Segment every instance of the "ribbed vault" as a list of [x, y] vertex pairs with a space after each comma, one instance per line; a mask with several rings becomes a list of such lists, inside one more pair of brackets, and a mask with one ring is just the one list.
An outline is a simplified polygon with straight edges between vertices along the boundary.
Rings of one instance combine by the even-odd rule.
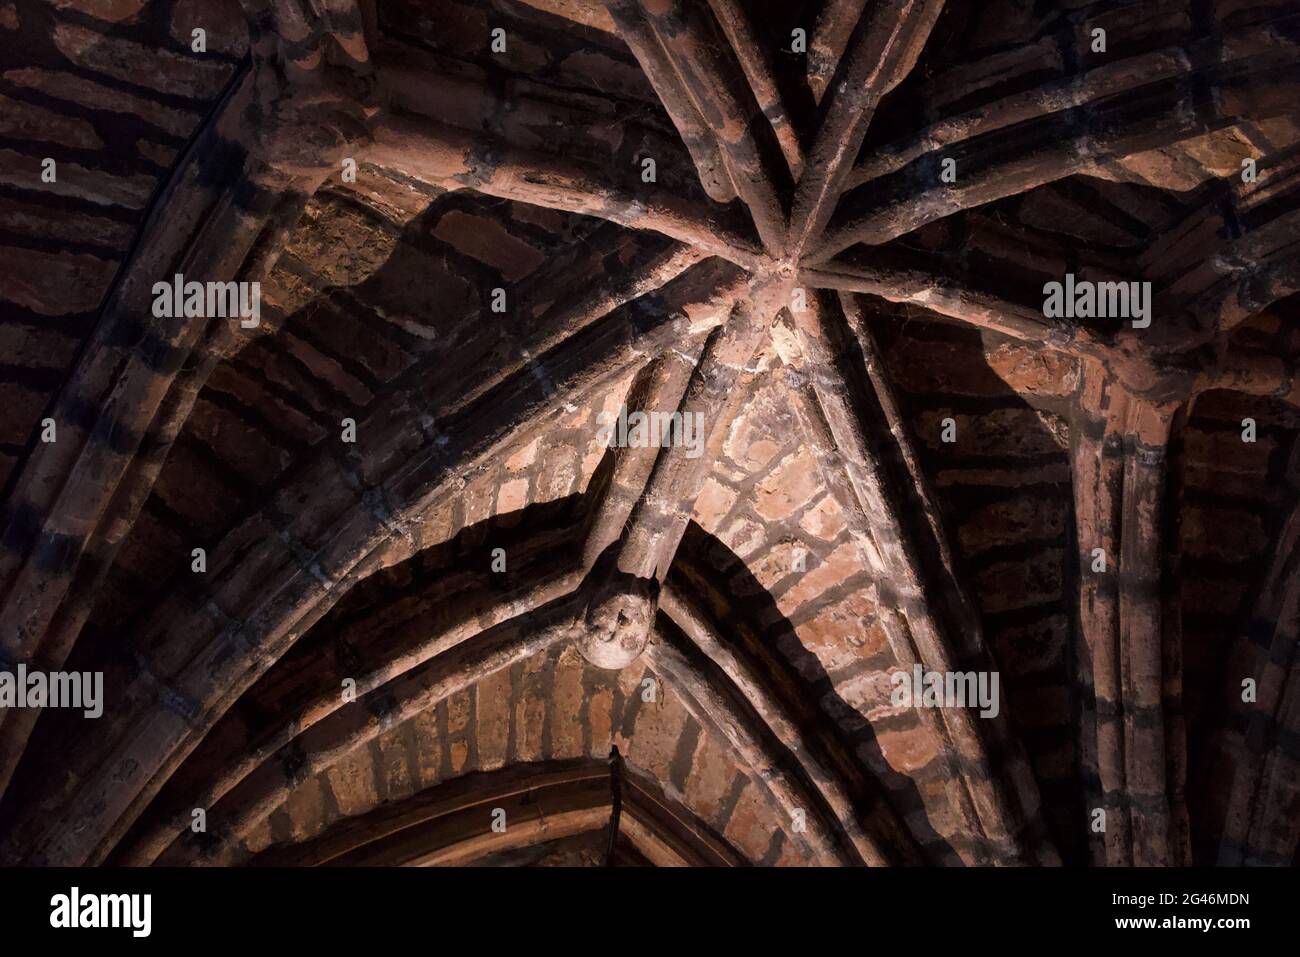
[[[1298, 850], [1297, 544], [1300, 16], [1264, 1], [841, 0], [772, 6], [743, 0], [245, 1], [207, 13], [185, 4], [0, 12], [5, 151], [38, 172], [0, 181], [4, 334], [0, 580], [0, 663], [104, 673], [104, 717], [39, 708], [0, 711], [0, 861], [48, 864], [307, 864], [596, 863], [607, 854], [611, 749], [622, 756], [618, 864], [1291, 864]], [[173, 276], [261, 282], [261, 325], [204, 316], [155, 318], [151, 289]], [[1041, 292], [1069, 272], [1082, 281], [1150, 281], [1152, 322], [1048, 317]], [[890, 676], [914, 669], [999, 674], [999, 713], [893, 705]], [[622, 407], [700, 417], [699, 446], [605, 447], [598, 425]], [[66, 170], [56, 187], [38, 179], [45, 155]], [[194, 25], [211, 35], [208, 54], [187, 45]]]

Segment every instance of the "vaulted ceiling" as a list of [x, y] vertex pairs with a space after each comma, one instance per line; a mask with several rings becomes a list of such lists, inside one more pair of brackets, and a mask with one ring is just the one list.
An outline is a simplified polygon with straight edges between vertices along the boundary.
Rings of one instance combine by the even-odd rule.
[[[55, 0], [0, 7], [0, 667], [103, 672], [105, 712], [0, 710], [0, 861], [43, 864], [1292, 864], [1300, 841], [1300, 382], [1300, 11], [1268, 0], [610, 0], [151, 0]], [[1047, 317], [1042, 288], [1065, 277], [1152, 283], [1151, 323]], [[152, 286], [179, 273], [189, 280], [261, 282], [261, 320], [154, 315]], [[894, 705], [890, 676], [917, 667], [1000, 675], [999, 712]], [[605, 448], [599, 424], [621, 408], [700, 415], [703, 447]]]

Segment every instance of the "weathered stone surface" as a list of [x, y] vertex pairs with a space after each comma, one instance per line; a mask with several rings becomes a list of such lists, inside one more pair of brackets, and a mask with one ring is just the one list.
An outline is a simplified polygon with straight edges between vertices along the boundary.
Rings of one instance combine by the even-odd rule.
[[[269, 6], [253, 50], [239, 4], [50, 1], [37, 9], [0, 2], [0, 34], [51, 27], [0, 70], [0, 299], [0, 474], [8, 487], [0, 563], [0, 652], [105, 669], [118, 692], [100, 736], [58, 713], [0, 721], [0, 862], [193, 864], [182, 811], [201, 802], [230, 827], [204, 859], [378, 853], [371, 826], [405, 813], [504, 805], [544, 837], [550, 810], [580, 796], [603, 824], [611, 747], [625, 761], [625, 820], [659, 810], [682, 825], [685, 856], [718, 863], [1175, 863], [1294, 858], [1293, 775], [1270, 764], [1300, 723], [1286, 712], [1294, 559], [1296, 408], [1294, 41], [1258, 3], [1117, 5], [1088, 15], [1111, 31], [1112, 54], [1092, 56], [1077, 20], [1084, 6], [918, 0], [899, 18], [813, 4], [808, 62], [772, 55], [763, 25], [731, 0], [680, 5], [533, 0], [488, 9], [469, 0]], [[191, 315], [154, 322], [143, 291], [182, 260], [187, 271], [262, 282], [262, 326], [245, 331]], [[1044, 316], [1041, 288], [1067, 271], [1154, 282], [1153, 326]], [[1000, 674], [1001, 717], [893, 704], [893, 678], [914, 668]], [[607, 448], [596, 415], [645, 403], [702, 415], [700, 460], [675, 447]], [[452, 857], [501, 863], [520, 848], [447, 821]], [[1224, 673], [1265, 674], [1259, 715], [1238, 710]], [[1084, 809], [1099, 800], [1125, 810], [1104, 843], [1090, 838]], [[536, 859], [599, 863], [591, 833]], [[47, 410], [67, 409], [52, 449], [37, 440]], [[68, 568], [22, 542], [68, 542]], [[1271, 729], [1247, 749], [1239, 732], [1262, 714]], [[247, 54], [249, 85], [217, 102]], [[959, 180], [936, 186], [934, 170], [951, 155]], [[813, 811], [806, 835], [790, 830], [794, 810]], [[191, 572], [191, 548], [203, 545], [209, 569]], [[196, 27], [207, 30], [208, 53], [189, 52]], [[1255, 184], [1237, 175], [1247, 156], [1260, 165]], [[47, 152], [59, 162], [56, 182], [40, 179]], [[104, 305], [134, 295], [130, 319]]]
[[766, 478], [756, 488], [757, 495], [754, 509], [761, 517], [770, 521], [785, 519], [811, 500], [819, 489], [814, 460], [806, 450], [787, 458]]
[[736, 500], [738, 493], [710, 477], [705, 483], [704, 487], [696, 500], [693, 517], [701, 526], [710, 531], [718, 530], [720, 521], [728, 514]]
[[99, 302], [99, 292], [112, 276], [118, 265], [116, 261], [85, 254], [63, 253], [52, 255], [24, 249], [5, 247], [0, 250], [0, 276], [4, 281], [4, 296], [11, 301], [45, 315], [59, 315], [93, 309]]
[[22, 156], [9, 150], [0, 149], [0, 183], [28, 190], [36, 190], [105, 206], [118, 206], [132, 210], [140, 210], [145, 206], [157, 183], [152, 177], [145, 175], [121, 176], [103, 170], [90, 168], [70, 161], [58, 162], [56, 167], [57, 179], [49, 184], [41, 181], [42, 160], [35, 156]]
[[53, 42], [69, 61], [79, 67], [169, 94], [198, 99], [209, 97], [224, 84], [233, 68], [227, 63], [179, 55], [169, 50], [151, 50], [134, 41], [104, 36], [97, 31], [67, 23], [61, 23], [54, 26]]
[[4, 70], [2, 75], [4, 80], [77, 105], [85, 109], [113, 114], [126, 114], [176, 137], [187, 137], [201, 121], [200, 113], [173, 108], [69, 72], [27, 67]]
[[25, 139], [91, 150], [101, 147], [103, 143], [91, 124], [79, 118], [62, 115], [10, 97], [0, 96], [0, 135], [9, 138]]

